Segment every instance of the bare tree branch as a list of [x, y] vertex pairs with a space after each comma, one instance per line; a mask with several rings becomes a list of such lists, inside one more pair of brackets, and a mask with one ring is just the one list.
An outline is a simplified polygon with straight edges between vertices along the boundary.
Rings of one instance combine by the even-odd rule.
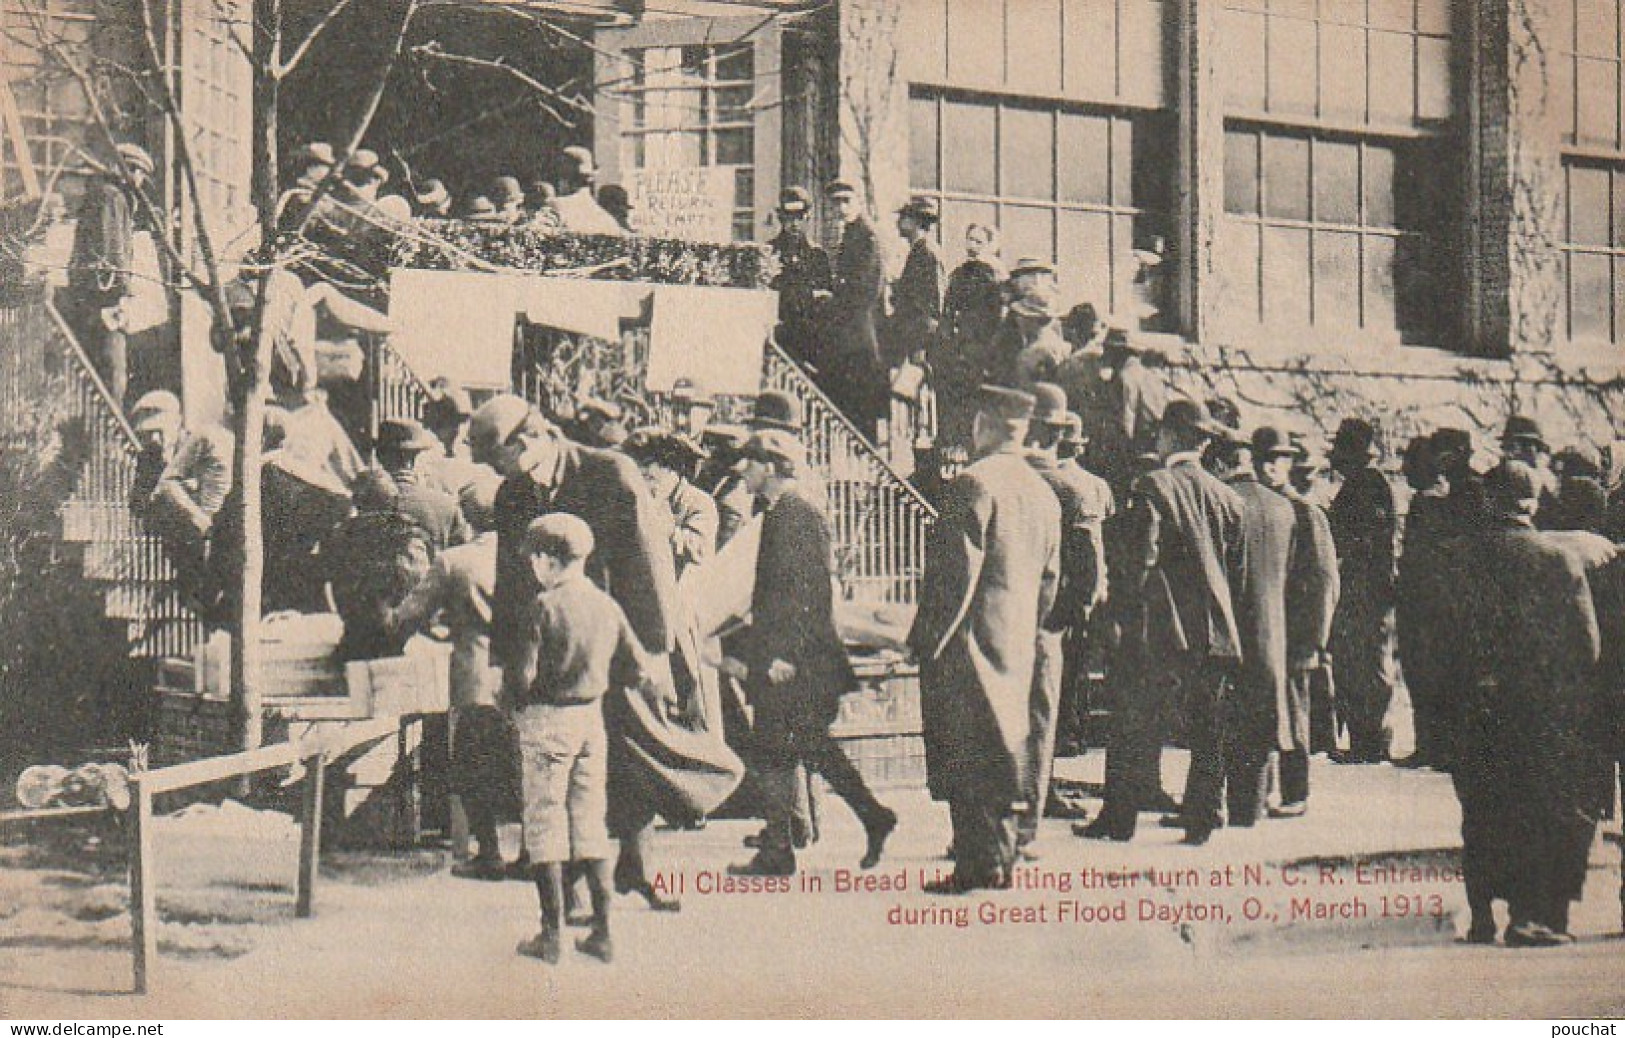
[[318, 22], [298, 45], [287, 59], [279, 62], [273, 72], [276, 78], [284, 78], [298, 67], [316, 40], [328, 27], [337, 16], [350, 6], [352, 0], [335, 0]]
[[433, 41], [411, 48], [414, 56], [500, 72], [513, 78], [544, 96], [588, 116], [595, 114], [592, 107], [574, 98], [561, 94], [557, 89], [542, 83], [521, 70], [499, 59], [488, 59], [450, 53], [441, 48], [438, 42]]
[[214, 10], [218, 23], [224, 26], [228, 37], [241, 54], [252, 64], [255, 60], [253, 50], [248, 41], [244, 39], [239, 30], [239, 20], [232, 17], [230, 12], [223, 0], [212, 0]]

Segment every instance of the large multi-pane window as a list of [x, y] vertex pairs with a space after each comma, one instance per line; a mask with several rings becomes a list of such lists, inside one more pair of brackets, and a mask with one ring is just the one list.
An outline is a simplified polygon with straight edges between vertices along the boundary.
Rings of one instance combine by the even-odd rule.
[[1447, 130], [1453, 111], [1451, 67], [1451, 5], [1445, 0], [1229, 0], [1221, 13], [1226, 108], [1225, 211], [1218, 252], [1228, 324], [1241, 335], [1252, 325], [1320, 338], [1432, 341], [1440, 337], [1451, 262], [1445, 250], [1453, 183]]
[[1065, 296], [1111, 310], [1126, 309], [1134, 267], [1133, 249], [1166, 232], [1168, 181], [1174, 164], [1162, 150], [1169, 136], [1159, 113], [1012, 100], [916, 88], [911, 104], [910, 164], [912, 190], [939, 198], [943, 214], [942, 234], [949, 256], [957, 255], [967, 225], [978, 223], [999, 228], [1006, 260], [1033, 257], [1055, 261]]
[[[12, 93], [38, 181], [49, 183], [58, 172], [68, 176], [58, 187], [74, 188], [79, 176], [90, 169], [85, 160], [86, 146], [97, 139], [84, 93], [67, 68], [51, 58], [39, 35], [75, 54], [87, 54], [97, 27], [93, 0], [49, 0], [45, 3], [0, 0], [0, 71]], [[24, 194], [22, 169], [9, 132], [5, 132], [0, 150], [0, 200]]]
[[626, 52], [632, 63], [632, 80], [624, 101], [622, 169], [720, 167], [731, 169], [734, 191], [733, 238], [742, 241], [755, 237], [755, 150], [753, 112], [755, 103], [756, 75], [753, 49], [749, 43], [640, 48]]
[[1625, 131], [1620, 124], [1625, 95], [1621, 82], [1625, 72], [1624, 12], [1620, 0], [1559, 0], [1551, 5], [1554, 101], [1564, 145], [1563, 268], [1567, 337], [1579, 341], [1625, 343]]

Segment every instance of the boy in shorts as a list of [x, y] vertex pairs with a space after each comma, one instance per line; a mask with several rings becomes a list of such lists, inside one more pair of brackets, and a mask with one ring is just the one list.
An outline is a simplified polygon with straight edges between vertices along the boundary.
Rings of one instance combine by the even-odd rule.
[[593, 912], [590, 935], [577, 942], [577, 949], [607, 963], [613, 959], [608, 920], [610, 891], [609, 838], [606, 826], [607, 790], [607, 744], [601, 700], [612, 687], [649, 689], [650, 683], [641, 647], [618, 604], [588, 579], [583, 568], [594, 547], [594, 536], [584, 520], [557, 512], [534, 520], [526, 530], [525, 550], [540, 590], [526, 623], [518, 666], [505, 672], [504, 696], [518, 732], [522, 765], [524, 845], [534, 866], [541, 909], [541, 932], [519, 945], [519, 953], [553, 963], [559, 960], [566, 864], [573, 864], [588, 880]]

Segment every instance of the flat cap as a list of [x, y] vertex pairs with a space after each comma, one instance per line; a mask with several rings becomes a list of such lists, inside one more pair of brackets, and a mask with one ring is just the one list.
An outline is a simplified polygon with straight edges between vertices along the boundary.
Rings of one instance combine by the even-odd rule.
[[470, 419], [469, 434], [470, 445], [475, 451], [491, 449], [506, 442], [526, 421], [532, 412], [531, 406], [520, 397], [510, 394], [502, 394], [492, 398], [476, 410]]
[[825, 187], [825, 194], [827, 197], [856, 196], [856, 188], [849, 182], [841, 179], [836, 179], [829, 182]]
[[1474, 449], [1472, 436], [1469, 430], [1451, 427], [1442, 427], [1434, 431], [1431, 436], [1432, 445], [1436, 456], [1442, 459], [1458, 454], [1470, 457]]
[[740, 450], [741, 456], [748, 459], [767, 460], [782, 460], [800, 463], [805, 460], [805, 449], [797, 437], [782, 429], [764, 428], [755, 432]]
[[595, 539], [591, 528], [583, 519], [568, 513], [557, 512], [544, 515], [532, 521], [526, 528], [525, 547], [530, 554], [538, 553], [569, 561], [583, 560], [591, 556], [595, 547]]
[[419, 452], [434, 449], [439, 445], [439, 441], [417, 420], [408, 418], [386, 420], [380, 423], [376, 446], [378, 451], [403, 452]]
[[797, 186], [786, 187], [781, 193], [779, 200], [779, 211], [784, 214], [791, 215], [799, 215], [804, 214], [810, 210], [812, 203], [811, 194], [804, 188]]
[[311, 164], [330, 166], [336, 164], [336, 156], [332, 145], [324, 141], [312, 141], [306, 143], [295, 150], [293, 156], [294, 160]]
[[1549, 450], [1548, 444], [1537, 421], [1531, 417], [1523, 415], [1509, 416], [1500, 441], [1505, 444], [1521, 441], [1534, 443]]
[[1002, 386], [982, 384], [977, 391], [977, 407], [979, 411], [1007, 421], [1028, 421], [1032, 419], [1037, 401], [1032, 394]]
[[497, 177], [492, 183], [494, 200], [498, 205], [522, 203], [525, 199], [525, 194], [517, 177], [504, 175]]
[[743, 424], [709, 424], [702, 435], [702, 442], [736, 450], [741, 447], [749, 440], [750, 432]]

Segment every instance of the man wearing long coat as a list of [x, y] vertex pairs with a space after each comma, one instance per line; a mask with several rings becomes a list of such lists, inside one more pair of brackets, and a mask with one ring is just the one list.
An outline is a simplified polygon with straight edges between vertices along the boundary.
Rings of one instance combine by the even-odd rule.
[[1462, 718], [1461, 753], [1453, 771], [1463, 811], [1463, 868], [1473, 920], [1467, 938], [1484, 944], [1495, 939], [1489, 898], [1504, 897], [1509, 901], [1511, 921], [1504, 938], [1509, 945], [1542, 946], [1567, 942], [1569, 904], [1580, 897], [1597, 822], [1611, 798], [1611, 776], [1596, 738], [1600, 638], [1598, 618], [1581, 557], [1533, 526], [1541, 486], [1533, 469], [1521, 462], [1508, 462], [1491, 477], [1489, 526], [1477, 544], [1481, 563], [1467, 570], [1463, 631], [1473, 675]]
[[[1242, 655], [1231, 589], [1241, 563], [1244, 503], [1234, 491], [1204, 469], [1199, 461], [1205, 444], [1219, 431], [1202, 403], [1182, 397], [1169, 403], [1156, 439], [1162, 466], [1137, 480], [1120, 523], [1121, 565], [1114, 565], [1114, 612], [1123, 631], [1116, 669], [1126, 675], [1115, 707], [1107, 755], [1105, 803], [1100, 816], [1081, 835], [1124, 842], [1134, 836], [1138, 811], [1158, 807], [1170, 800], [1160, 787], [1161, 750], [1171, 708], [1182, 700], [1196, 717], [1209, 717], [1228, 697]], [[1216, 804], [1186, 804], [1194, 813], [1184, 820], [1189, 843], [1206, 843]]]
[[[1217, 781], [1225, 783], [1229, 825], [1246, 827], [1257, 823], [1262, 813], [1269, 751], [1294, 749], [1287, 702], [1288, 692], [1286, 589], [1295, 545], [1297, 516], [1290, 501], [1257, 479], [1249, 446], [1232, 455], [1235, 464], [1226, 481], [1243, 502], [1242, 563], [1232, 597], [1243, 654], [1232, 701], [1221, 705], [1215, 746], [1223, 764], [1198, 751], [1193, 739], [1193, 765], [1187, 785], [1185, 819], [1195, 821], [1194, 809], [1204, 804], [1218, 806]], [[1211, 815], [1201, 821], [1217, 824]]]
[[839, 181], [830, 184], [826, 193], [839, 209], [842, 223], [840, 242], [834, 260], [833, 292], [827, 308], [827, 340], [820, 352], [820, 386], [865, 435], [873, 435], [887, 398], [887, 385], [881, 363], [876, 321], [883, 293], [884, 275], [878, 240], [873, 227], [863, 214], [860, 201], [852, 185]]
[[957, 866], [944, 891], [1008, 885], [1016, 849], [1015, 812], [1028, 796], [1030, 713], [1038, 634], [1055, 601], [1060, 575], [1060, 506], [1047, 484], [1031, 469], [1021, 450], [1035, 402], [1029, 394], [984, 386], [973, 428], [980, 458], [948, 485], [928, 547], [917, 615], [907, 641], [921, 665], [922, 708], [929, 787], [934, 798], [950, 803]]
[[[587, 562], [587, 574], [618, 602], [646, 651], [658, 658], [677, 649], [685, 634], [677, 598], [670, 518], [649, 491], [635, 463], [625, 455], [574, 444], [522, 399], [504, 394], [485, 403], [470, 420], [470, 443], [476, 457], [505, 477], [495, 505], [499, 552], [492, 606], [492, 659], [504, 669], [515, 665], [521, 645], [523, 610], [538, 591], [523, 557], [524, 532], [531, 520], [547, 513], [566, 512], [585, 520], [594, 533], [596, 549]], [[678, 820], [701, 816], [725, 799], [742, 777], [742, 765], [719, 740], [674, 725], [634, 695], [612, 695], [605, 698], [606, 722], [611, 730], [610, 829], [622, 844], [616, 871], [617, 889], [641, 892], [653, 904], [659, 905], [643, 867], [653, 821], [661, 813]], [[682, 647], [697, 660], [697, 644]]]

